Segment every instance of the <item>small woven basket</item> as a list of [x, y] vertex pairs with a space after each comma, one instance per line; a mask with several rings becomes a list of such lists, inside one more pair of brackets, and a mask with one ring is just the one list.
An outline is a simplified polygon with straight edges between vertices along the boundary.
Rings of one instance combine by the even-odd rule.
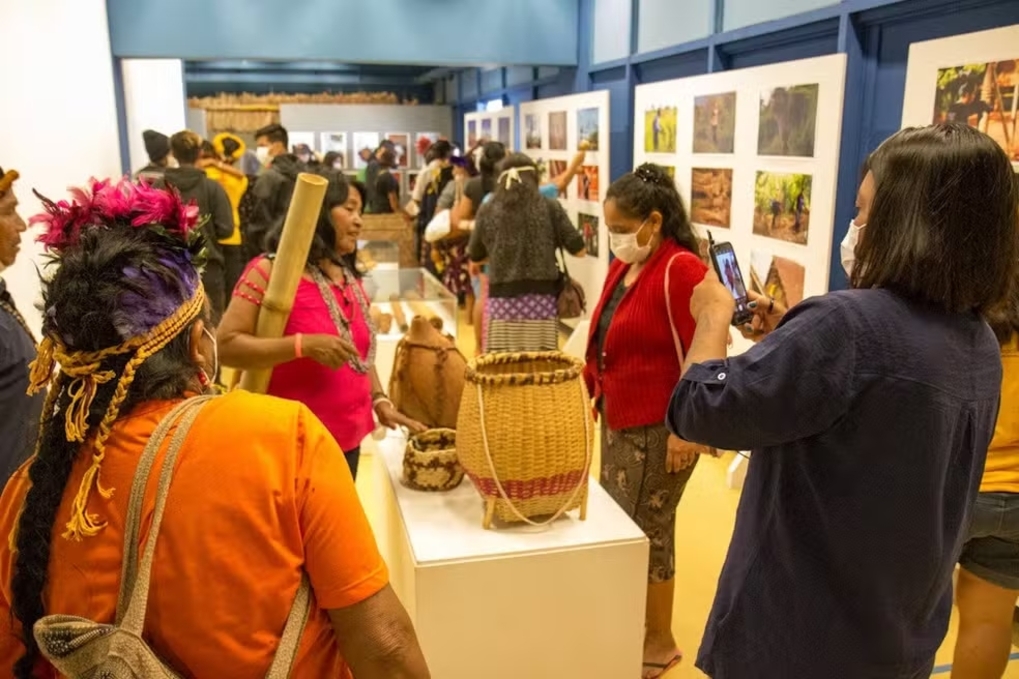
[[405, 485], [416, 490], [427, 491], [446, 491], [454, 489], [462, 482], [464, 471], [459, 461], [455, 447], [456, 439], [456, 432], [450, 429], [433, 429], [411, 437], [408, 441], [403, 460], [403, 481]]
[[[484, 354], [469, 363], [458, 421], [456, 445], [461, 464], [486, 503], [484, 527], [489, 529], [494, 515], [506, 523], [523, 522], [537, 526], [548, 525], [567, 511], [580, 507], [580, 519], [585, 519], [594, 429], [588, 393], [581, 376], [584, 363], [558, 352]], [[531, 517], [549, 517], [539, 523]]]

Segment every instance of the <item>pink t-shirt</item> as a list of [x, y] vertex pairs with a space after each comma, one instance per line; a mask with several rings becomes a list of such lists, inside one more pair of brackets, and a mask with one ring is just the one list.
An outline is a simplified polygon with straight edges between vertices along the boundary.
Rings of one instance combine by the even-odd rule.
[[[348, 364], [335, 371], [306, 357], [275, 366], [267, 393], [270, 395], [303, 403], [322, 421], [343, 451], [349, 451], [359, 446], [374, 428], [370, 373], [362, 375], [354, 371]], [[339, 334], [316, 284], [302, 277], [297, 290], [292, 311], [284, 331], [285, 335]], [[333, 284], [329, 286], [338, 301], [341, 310], [350, 322], [352, 340], [363, 360], [367, 360], [371, 339], [370, 330], [353, 288]], [[352, 284], [358, 286], [362, 295], [364, 290], [359, 280]]]

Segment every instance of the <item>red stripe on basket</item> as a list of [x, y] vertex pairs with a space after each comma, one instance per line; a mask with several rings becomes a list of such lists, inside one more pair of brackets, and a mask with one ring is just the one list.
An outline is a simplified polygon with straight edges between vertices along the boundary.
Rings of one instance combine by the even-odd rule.
[[[575, 470], [565, 474], [559, 474], [549, 477], [541, 477], [525, 481], [515, 480], [502, 480], [502, 484], [507, 496], [513, 500], [526, 500], [534, 498], [560, 494], [574, 491], [584, 476], [584, 470]], [[481, 478], [471, 474], [471, 479], [476, 487], [484, 496], [499, 497], [498, 487], [492, 478]]]

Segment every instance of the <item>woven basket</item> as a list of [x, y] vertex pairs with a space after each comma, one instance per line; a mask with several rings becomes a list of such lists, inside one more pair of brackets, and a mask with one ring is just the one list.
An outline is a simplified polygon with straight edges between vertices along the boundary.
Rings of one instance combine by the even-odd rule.
[[[565, 512], [580, 507], [580, 519], [585, 519], [594, 429], [588, 394], [581, 376], [584, 363], [558, 352], [484, 354], [469, 363], [458, 422], [456, 447], [462, 466], [487, 504], [483, 526], [489, 529], [494, 515], [506, 523], [523, 522], [538, 526], [550, 524]], [[548, 517], [539, 523], [531, 517]]]
[[462, 482], [464, 471], [459, 462], [455, 447], [456, 439], [456, 432], [449, 429], [433, 429], [411, 437], [408, 441], [403, 461], [403, 481], [405, 485], [416, 490], [429, 491], [446, 491], [454, 489]]
[[398, 343], [389, 385], [389, 395], [398, 411], [430, 428], [455, 429], [462, 397], [466, 360], [457, 348], [453, 338], [440, 332], [425, 318], [418, 316], [413, 319], [409, 333]]

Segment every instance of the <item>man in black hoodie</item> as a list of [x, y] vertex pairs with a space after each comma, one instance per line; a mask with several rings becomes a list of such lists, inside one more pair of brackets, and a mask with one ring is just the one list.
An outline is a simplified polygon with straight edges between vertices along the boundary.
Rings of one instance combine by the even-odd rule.
[[230, 237], [234, 230], [233, 210], [227, 194], [220, 184], [206, 176], [205, 172], [195, 166], [200, 155], [203, 140], [190, 129], [174, 134], [170, 141], [171, 150], [181, 167], [166, 169], [163, 179], [166, 185], [177, 188], [185, 202], [193, 199], [197, 203], [201, 219], [205, 220], [202, 226], [206, 244], [206, 263], [202, 278], [213, 316], [213, 325], [217, 324], [225, 308], [229, 292], [226, 288], [225, 260], [219, 241]]
[[168, 167], [170, 167], [171, 151], [169, 138], [165, 135], [156, 131], [150, 129], [143, 131], [143, 140], [150, 163], [136, 173], [135, 179], [146, 179], [150, 182], [161, 178]]
[[272, 124], [256, 131], [256, 151], [260, 160], [266, 167], [265, 171], [260, 175], [252, 190], [254, 200], [251, 220], [243, 237], [245, 245], [245, 255], [247, 262], [265, 252], [265, 239], [286, 216], [299, 173], [307, 171], [306, 165], [295, 155], [288, 152], [289, 139], [287, 130], [279, 124]]

